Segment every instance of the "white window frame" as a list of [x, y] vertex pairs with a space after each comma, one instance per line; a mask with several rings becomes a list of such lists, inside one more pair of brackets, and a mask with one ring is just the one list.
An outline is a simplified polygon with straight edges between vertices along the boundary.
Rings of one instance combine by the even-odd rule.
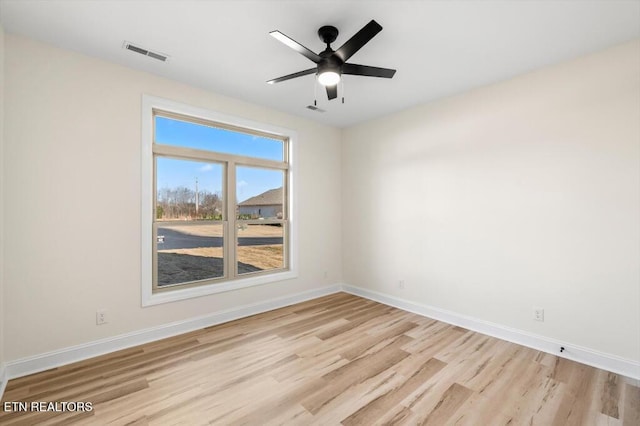
[[[298, 274], [297, 213], [297, 163], [296, 158], [297, 132], [278, 126], [258, 122], [180, 103], [171, 100], [143, 94], [142, 101], [141, 121], [142, 125], [141, 150], [141, 292], [142, 306], [149, 306], [193, 298], [296, 278]], [[288, 221], [288, 260], [288, 269], [284, 271], [237, 278], [233, 280], [195, 286], [177, 286], [157, 292], [153, 292], [153, 242], [152, 235], [154, 204], [154, 156], [153, 151], [154, 109], [187, 116], [259, 132], [277, 135], [288, 139], [288, 189], [287, 193]]]

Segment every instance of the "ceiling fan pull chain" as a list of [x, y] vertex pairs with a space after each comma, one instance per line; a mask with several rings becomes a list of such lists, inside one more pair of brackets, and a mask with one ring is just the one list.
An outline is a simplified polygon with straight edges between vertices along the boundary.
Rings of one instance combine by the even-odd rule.
[[344, 104], [344, 83], [343, 79], [341, 79], [340, 84], [340, 90], [342, 94], [342, 104]]
[[317, 84], [318, 86], [317, 77], [316, 75], [316, 80], [314, 86], [314, 106], [317, 106]]

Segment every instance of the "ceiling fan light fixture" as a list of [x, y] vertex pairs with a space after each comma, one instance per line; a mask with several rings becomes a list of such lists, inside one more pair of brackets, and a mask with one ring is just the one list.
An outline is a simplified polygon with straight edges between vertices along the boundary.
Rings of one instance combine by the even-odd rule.
[[339, 83], [341, 78], [339, 73], [335, 71], [329, 70], [328, 71], [324, 71], [318, 75], [318, 81], [321, 85], [326, 86], [333, 86]]

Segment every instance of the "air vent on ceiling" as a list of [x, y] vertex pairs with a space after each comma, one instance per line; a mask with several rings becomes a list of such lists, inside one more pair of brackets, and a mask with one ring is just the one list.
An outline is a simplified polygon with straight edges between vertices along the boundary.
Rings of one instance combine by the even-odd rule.
[[152, 58], [164, 62], [168, 60], [169, 56], [140, 47], [133, 44], [127, 41], [124, 41], [123, 48]]
[[326, 111], [324, 110], [312, 105], [309, 105], [305, 107], [310, 110], [315, 111], [322, 113], [323, 113]]

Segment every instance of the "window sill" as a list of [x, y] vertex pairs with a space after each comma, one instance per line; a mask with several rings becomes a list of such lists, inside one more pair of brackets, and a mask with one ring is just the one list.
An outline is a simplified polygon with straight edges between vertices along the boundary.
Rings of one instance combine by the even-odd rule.
[[142, 296], [142, 306], [145, 307], [199, 297], [261, 285], [292, 279], [297, 277], [296, 271], [284, 271], [266, 275], [254, 276], [231, 281], [209, 284], [187, 288], [170, 290], [152, 293], [150, 288], [145, 289]]

